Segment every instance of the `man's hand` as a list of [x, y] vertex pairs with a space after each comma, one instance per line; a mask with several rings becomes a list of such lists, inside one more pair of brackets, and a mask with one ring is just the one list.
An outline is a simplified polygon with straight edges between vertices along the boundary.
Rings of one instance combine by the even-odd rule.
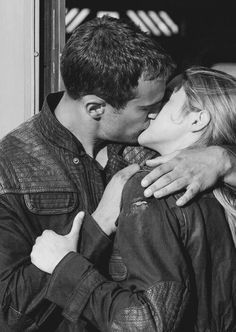
[[230, 152], [221, 147], [215, 146], [203, 148], [194, 148], [178, 151], [172, 154], [155, 158], [146, 162], [148, 166], [158, 166], [150, 172], [142, 181], [142, 187], [148, 187], [144, 192], [145, 197], [149, 197], [154, 194], [155, 197], [159, 198], [181, 190], [186, 189], [186, 193], [177, 200], [176, 204], [180, 206], [185, 204], [197, 194], [215, 185], [220, 178], [224, 180], [227, 174], [232, 167], [232, 163], [230, 160]]
[[84, 216], [84, 212], [79, 212], [74, 219], [72, 227], [70, 233], [64, 236], [58, 234], [51, 230], [45, 230], [42, 235], [37, 238], [35, 243], [32, 249], [31, 256], [31, 260], [33, 264], [43, 271], [51, 274], [57, 265], [63, 258], [67, 254], [72, 251], [77, 252], [77, 245], [79, 237], [80, 230]]
[[115, 174], [110, 181], [107, 186], [104, 192], [101, 200], [97, 208], [92, 215], [96, 222], [107, 235], [109, 235], [116, 230], [115, 223], [119, 215], [120, 211], [120, 207], [122, 192], [125, 184], [129, 178], [137, 172], [140, 169], [138, 164], [135, 164], [128, 166], [123, 169]]

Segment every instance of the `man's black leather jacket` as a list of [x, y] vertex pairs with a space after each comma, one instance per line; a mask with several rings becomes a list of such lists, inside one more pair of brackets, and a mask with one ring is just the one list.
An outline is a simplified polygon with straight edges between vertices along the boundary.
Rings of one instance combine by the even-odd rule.
[[106, 183], [106, 177], [103, 170], [95, 160], [86, 155], [81, 145], [70, 132], [57, 121], [51, 111], [61, 98], [62, 94], [58, 94], [49, 97], [41, 112], [22, 125], [4, 138], [0, 144], [0, 331], [68, 331], [76, 329], [82, 332], [84, 323], [73, 325], [62, 316], [60, 308], [46, 299], [45, 295], [48, 289], [50, 276], [37, 268], [30, 262], [30, 254], [36, 238], [46, 229], [51, 229], [60, 234], [66, 234], [70, 229], [74, 217], [79, 210], [86, 210], [86, 219], [82, 231], [82, 239], [79, 249], [82, 254], [93, 262], [98, 259], [101, 252], [108, 249], [111, 241], [99, 228], [89, 213], [93, 212], [102, 196]]
[[[127, 165], [121, 152], [125, 148], [118, 145], [108, 145], [108, 162], [104, 170], [94, 159], [87, 155], [79, 141], [64, 127], [58, 122], [53, 113], [63, 93], [56, 93], [48, 96], [40, 113], [7, 135], [0, 143], [0, 331], [51, 331], [95, 331], [84, 319], [72, 323], [62, 315], [62, 309], [56, 305], [57, 299], [50, 301], [46, 298], [53, 284], [49, 275], [41, 271], [31, 263], [30, 254], [36, 238], [46, 229], [51, 229], [60, 234], [68, 234], [75, 216], [80, 210], [87, 211], [81, 232], [81, 240], [77, 248], [81, 254], [79, 272], [83, 274], [88, 270], [92, 263], [99, 262], [99, 266], [103, 274], [107, 273], [107, 259], [103, 269], [102, 264], [105, 260], [105, 253], [109, 257], [112, 241], [102, 231], [90, 215], [96, 208], [102, 196], [105, 186], [112, 175]], [[60, 271], [65, 287], [58, 286], [64, 303], [70, 294], [70, 284], [66, 282], [71, 278], [76, 279], [77, 272], [75, 268], [61, 265]], [[136, 162], [141, 162], [150, 153], [140, 148], [137, 154], [127, 147], [126, 156], [128, 160], [136, 158]], [[101, 278], [99, 277], [93, 281], [88, 296]], [[83, 257], [89, 259], [89, 264], [85, 261]]]

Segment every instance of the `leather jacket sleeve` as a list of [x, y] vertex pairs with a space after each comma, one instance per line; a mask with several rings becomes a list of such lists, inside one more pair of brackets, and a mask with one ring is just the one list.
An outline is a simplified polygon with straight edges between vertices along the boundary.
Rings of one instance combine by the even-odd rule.
[[[182, 250], [181, 237], [181, 230], [176, 215], [169, 209], [164, 200], [145, 199], [139, 188], [140, 178], [137, 180], [129, 181], [123, 195], [123, 208], [119, 220], [119, 224], [115, 241], [116, 241], [122, 259], [117, 265], [124, 264], [124, 269], [127, 268], [127, 275], [126, 280], [118, 282], [110, 281], [101, 275], [92, 264], [78, 253], [70, 253], [59, 264], [53, 273], [46, 296], [49, 300], [55, 302], [62, 307], [64, 316], [72, 322], [76, 322], [80, 316], [89, 321], [102, 331], [175, 331], [185, 311], [189, 296], [188, 270]], [[65, 302], [60, 301], [62, 288]], [[70, 266], [71, 271], [70, 278], [66, 272]]]
[[[10, 327], [15, 331], [23, 331], [30, 329], [30, 331], [38, 330], [39, 327], [58, 310], [55, 305], [44, 298], [49, 284], [50, 275], [41, 271], [35, 266], [31, 264], [30, 255], [36, 237], [40, 235], [40, 229], [35, 229], [37, 222], [36, 218], [41, 216], [28, 215], [25, 213], [24, 206], [23, 195], [7, 194], [0, 197], [0, 304], [1, 308], [0, 311], [1, 319], [6, 323], [6, 327]], [[91, 261], [95, 262], [101, 257], [101, 253], [112, 241], [106, 237], [89, 214], [86, 215], [83, 225], [80, 247], [81, 252]], [[54, 216], [54, 219], [59, 221], [60, 216]], [[63, 217], [65, 221], [70, 216], [65, 215]], [[91, 234], [92, 231], [93, 236], [91, 241]], [[73, 220], [72, 215], [69, 219]]]

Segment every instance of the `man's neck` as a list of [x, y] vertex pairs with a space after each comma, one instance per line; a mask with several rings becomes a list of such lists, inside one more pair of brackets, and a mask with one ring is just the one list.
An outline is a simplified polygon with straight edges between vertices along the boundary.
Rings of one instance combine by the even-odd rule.
[[108, 153], [107, 146], [108, 142], [103, 141], [91, 142], [88, 141], [83, 144], [82, 142], [82, 144], [87, 154], [93, 158], [94, 158], [104, 169], [106, 165], [108, 160]]
[[79, 140], [87, 154], [94, 158], [104, 167], [108, 159], [106, 145], [108, 144], [105, 142], [100, 140], [96, 135], [96, 124], [92, 123], [88, 117], [83, 112], [79, 113], [80, 110], [78, 108], [79, 103], [78, 103], [70, 98], [65, 93], [57, 106], [55, 110], [55, 115], [58, 121], [66, 128]]

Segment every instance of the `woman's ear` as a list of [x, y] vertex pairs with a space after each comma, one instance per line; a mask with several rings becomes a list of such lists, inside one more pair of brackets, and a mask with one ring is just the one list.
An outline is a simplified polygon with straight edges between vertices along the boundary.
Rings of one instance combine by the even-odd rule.
[[198, 112], [192, 112], [191, 117], [191, 131], [194, 132], [200, 131], [204, 129], [209, 124], [211, 119], [210, 114], [207, 110], [206, 111], [205, 109]]

